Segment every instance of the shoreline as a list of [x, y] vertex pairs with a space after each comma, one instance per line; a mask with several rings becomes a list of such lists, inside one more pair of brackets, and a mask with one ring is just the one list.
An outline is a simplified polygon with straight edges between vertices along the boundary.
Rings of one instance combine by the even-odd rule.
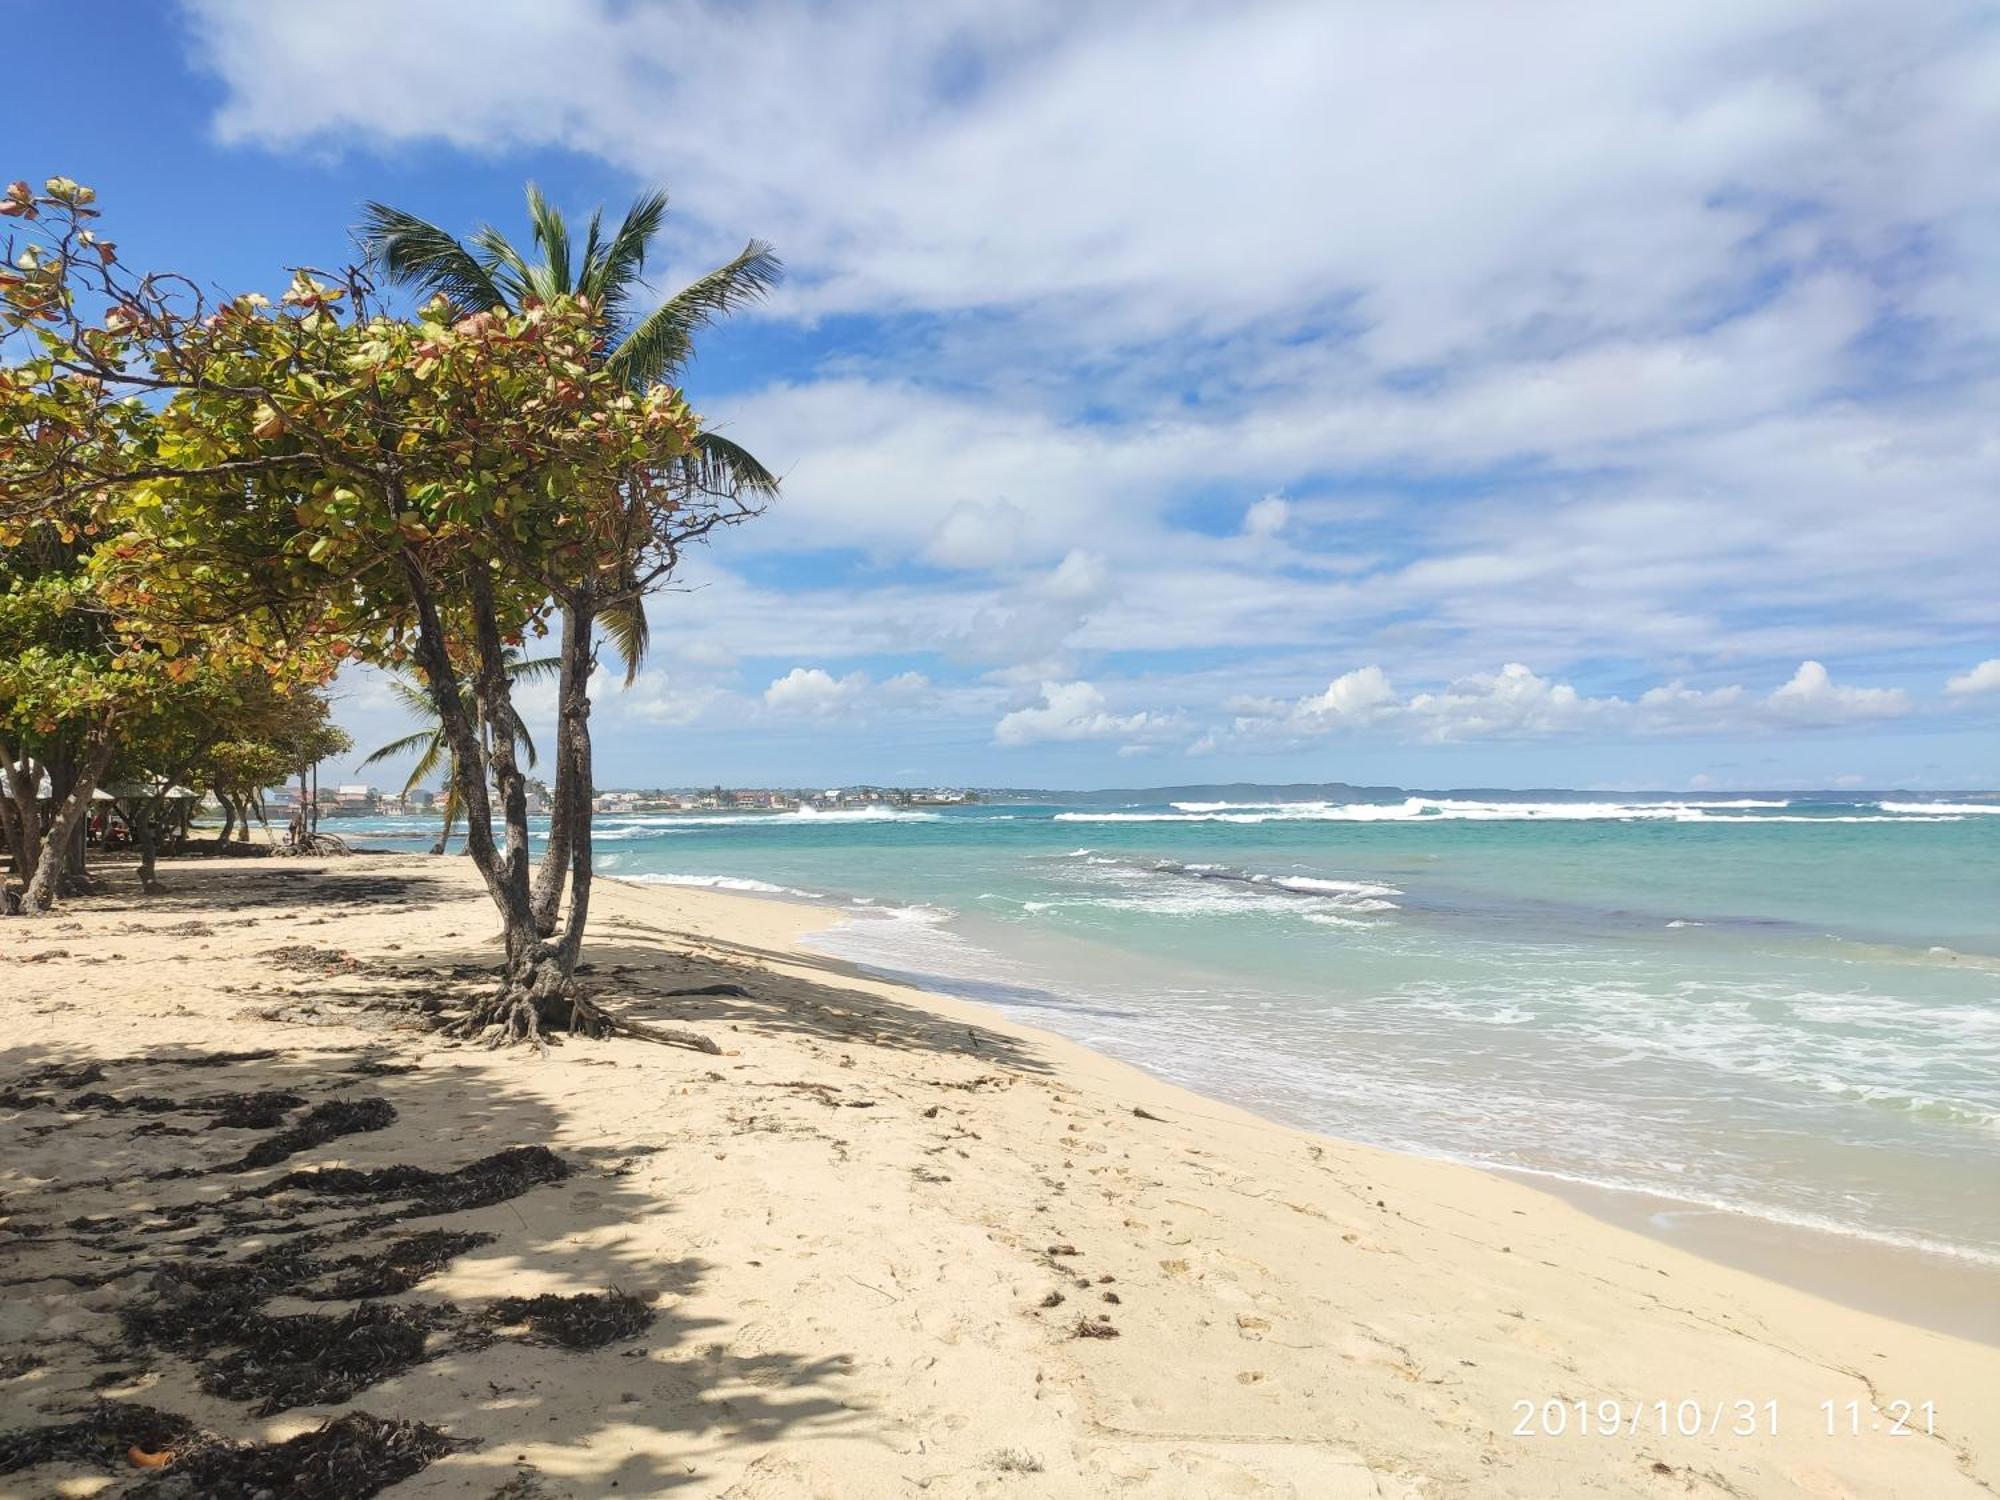
[[[352, 1396], [352, 1408], [434, 1423], [473, 1443], [385, 1494], [483, 1497], [525, 1469], [549, 1496], [993, 1495], [1544, 1496], [1554, 1494], [1987, 1496], [2000, 1481], [2000, 1354], [1990, 1347], [1842, 1306], [1607, 1223], [1554, 1195], [1496, 1174], [1315, 1135], [1195, 1093], [982, 1004], [874, 978], [800, 945], [814, 908], [700, 888], [600, 882], [587, 979], [620, 1012], [712, 1035], [720, 1056], [630, 1041], [570, 1042], [542, 1058], [454, 1043], [431, 1031], [430, 1008], [481, 992], [492, 957], [492, 908], [464, 862], [389, 855], [360, 860], [215, 861], [163, 866], [167, 895], [78, 902], [45, 922], [0, 926], [10, 978], [8, 1084], [33, 1065], [101, 1058], [107, 1090], [157, 1097], [189, 1084], [382, 1097], [394, 1122], [302, 1152], [284, 1167], [427, 1165], [443, 1171], [524, 1141], [547, 1142], [575, 1176], [433, 1224], [489, 1236], [408, 1296], [447, 1299], [468, 1318], [495, 1296], [622, 1290], [655, 1310], [654, 1329], [592, 1355], [503, 1342], [447, 1352]], [[22, 1146], [4, 1166], [10, 1224], [106, 1212], [176, 1238], [186, 1215], [285, 1169], [246, 1169], [237, 1131], [165, 1130], [71, 1102], [11, 1116]], [[21, 1421], [104, 1397], [186, 1410], [217, 1431], [276, 1441], [350, 1407], [306, 1407], [263, 1419], [195, 1391], [191, 1365], [139, 1363], [116, 1343], [129, 1275], [86, 1290], [62, 1280], [67, 1244], [15, 1238], [28, 1289], [0, 1314], [0, 1336], [43, 1363], [0, 1387]], [[1580, 1403], [1613, 1403], [1636, 1424], [1615, 1434], [1539, 1431]], [[185, 1049], [251, 1047], [263, 1058], [199, 1080], [176, 1065]], [[1683, 1402], [1706, 1419], [1757, 1402], [1745, 1436], [1673, 1429]], [[1936, 1432], [1898, 1435], [1871, 1424], [1901, 1401], [1934, 1403]], [[231, 1256], [273, 1243], [233, 1231]], [[1829, 1431], [1850, 1401], [1867, 1422]], [[183, 1160], [196, 1175], [162, 1180], [156, 1168]], [[353, 1055], [395, 1064], [361, 1079]]]
[[982, 1008], [993, 1019], [1056, 1038], [1140, 1071], [1164, 1087], [1183, 1089], [1193, 1097], [1238, 1108], [1272, 1125], [1350, 1146], [1490, 1175], [1548, 1193], [1606, 1223], [1732, 1268], [1863, 1311], [2000, 1348], [2000, 1265], [1947, 1248], [1903, 1243], [1865, 1231], [1850, 1233], [1640, 1187], [1610, 1184], [1548, 1170], [1466, 1160], [1449, 1155], [1380, 1145], [1333, 1133], [1265, 1110], [1256, 1103], [1159, 1078], [1143, 1061], [1118, 1057], [1059, 1031], [1018, 1020], [1000, 1004], [968, 991], [976, 982], [890, 967], [813, 948], [809, 938], [850, 918], [847, 901], [724, 877], [666, 880], [614, 875], [602, 879], [635, 889], [710, 892], [800, 914], [792, 939], [857, 976]]

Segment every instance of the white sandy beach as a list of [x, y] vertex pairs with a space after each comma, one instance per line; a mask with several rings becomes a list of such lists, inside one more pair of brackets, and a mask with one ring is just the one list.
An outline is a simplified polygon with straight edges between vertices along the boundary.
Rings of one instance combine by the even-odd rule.
[[[157, 902], [122, 894], [0, 929], [6, 1040], [0, 1088], [49, 1063], [116, 1058], [98, 1089], [172, 1094], [181, 1051], [278, 1048], [203, 1084], [390, 1100], [394, 1125], [330, 1142], [284, 1164], [451, 1167], [510, 1145], [545, 1143], [580, 1169], [571, 1178], [439, 1222], [496, 1236], [405, 1296], [470, 1304], [501, 1295], [622, 1289], [648, 1301], [657, 1321], [636, 1339], [587, 1354], [508, 1341], [443, 1355], [360, 1392], [349, 1404], [478, 1440], [387, 1492], [399, 1497], [520, 1495], [883, 1496], [1979, 1496], [2000, 1487], [2000, 1349], [1852, 1309], [1616, 1228], [1522, 1182], [1285, 1129], [963, 1002], [859, 976], [799, 946], [800, 934], [829, 913], [702, 890], [598, 883], [589, 961], [608, 1005], [710, 1035], [723, 1055], [629, 1041], [570, 1042], [544, 1057], [452, 1044], [371, 999], [463, 992], [478, 979], [432, 971], [491, 961], [492, 909], [464, 861], [400, 857], [178, 864]], [[195, 1389], [187, 1363], [112, 1350], [131, 1278], [86, 1288], [59, 1277], [89, 1253], [52, 1233], [8, 1237], [0, 1339], [41, 1362], [0, 1385], [6, 1428], [30, 1424], [96, 1394], [170, 1408], [231, 1436], [280, 1439], [331, 1413], [304, 1407], [265, 1419]], [[3, 1114], [7, 1223], [46, 1230], [75, 1215], [125, 1215], [136, 1225], [216, 1195], [201, 1179], [142, 1180], [169, 1160], [213, 1167], [243, 1150], [237, 1133], [144, 1134], [124, 1115], [25, 1109]], [[0, 1477], [0, 1495], [96, 1494], [119, 1476], [82, 1463]], [[421, 1064], [406, 1074], [354, 1077], [355, 1053]]]

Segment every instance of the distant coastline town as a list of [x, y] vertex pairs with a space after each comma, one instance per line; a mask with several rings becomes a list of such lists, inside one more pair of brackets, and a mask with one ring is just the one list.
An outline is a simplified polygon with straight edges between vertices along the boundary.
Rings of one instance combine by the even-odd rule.
[[[977, 804], [982, 794], [968, 789], [890, 787], [866, 785], [826, 789], [726, 788], [719, 785], [707, 788], [613, 789], [595, 792], [591, 803], [598, 814], [673, 814], [677, 813], [834, 811], [865, 807], [930, 807]], [[320, 818], [371, 818], [429, 815], [440, 808], [442, 794], [419, 786], [396, 794], [363, 783], [319, 787], [314, 798]], [[300, 807], [302, 791], [296, 784], [269, 789], [263, 801], [270, 812], [288, 814]], [[545, 782], [530, 778], [527, 784], [528, 813], [532, 816], [547, 814], [553, 794]]]

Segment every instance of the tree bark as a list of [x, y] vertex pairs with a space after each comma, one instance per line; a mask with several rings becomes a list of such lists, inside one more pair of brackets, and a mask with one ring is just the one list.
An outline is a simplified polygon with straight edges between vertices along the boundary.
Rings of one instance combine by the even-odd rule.
[[571, 772], [575, 787], [566, 819], [565, 833], [571, 861], [569, 909], [561, 941], [566, 972], [573, 973], [579, 955], [587, 921], [594, 870], [592, 825], [594, 812], [592, 797], [593, 753], [586, 671], [579, 682], [574, 702], [562, 704], [559, 732], [572, 753]]
[[[432, 586], [414, 555], [404, 553], [404, 573], [417, 614], [417, 656], [453, 758], [453, 777], [466, 827], [467, 848], [501, 916], [506, 957], [503, 982], [498, 992], [458, 1024], [465, 1035], [495, 1030], [495, 1041], [543, 1041], [545, 1030], [558, 1023], [576, 1027], [575, 1007], [564, 1003], [571, 983], [558, 946], [543, 942], [535, 927], [529, 877], [524, 779], [515, 756], [508, 715], [497, 711], [509, 704], [504, 655], [489, 578], [474, 568], [467, 586], [477, 663], [472, 686], [482, 722], [492, 730], [490, 751], [482, 747], [480, 733], [464, 708]], [[494, 841], [492, 800], [487, 789], [489, 762], [492, 780], [501, 797], [508, 846], [503, 854]]]
[[18, 811], [10, 797], [0, 798], [0, 833], [4, 834], [11, 870], [23, 876], [29, 866]]
[[588, 839], [591, 787], [587, 769], [579, 774], [578, 743], [584, 744], [583, 763], [588, 763], [588, 683], [595, 662], [592, 647], [595, 613], [589, 593], [581, 589], [565, 609], [560, 656], [557, 739], [549, 833], [535, 885], [533, 901], [537, 930], [545, 938], [555, 933], [566, 880], [570, 873], [580, 805], [583, 813], [584, 837]]
[[107, 718], [86, 743], [82, 766], [52, 820], [22, 899], [23, 911], [30, 916], [45, 913], [53, 903], [61, 879], [70, 861], [72, 836], [81, 832], [97, 785], [109, 763], [115, 748], [111, 720]]
[[25, 881], [39, 859], [43, 835], [38, 796], [42, 765], [21, 746], [18, 756], [11, 747], [0, 743], [0, 774], [4, 774], [8, 803], [7, 834], [17, 873]]

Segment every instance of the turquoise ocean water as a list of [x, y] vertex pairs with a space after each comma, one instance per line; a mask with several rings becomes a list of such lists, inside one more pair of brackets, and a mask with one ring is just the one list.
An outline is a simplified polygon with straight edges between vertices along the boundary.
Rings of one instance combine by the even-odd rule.
[[[599, 869], [619, 879], [714, 886], [834, 904], [841, 919], [814, 943], [829, 954], [987, 1002], [1190, 1087], [1317, 1130], [1405, 1150], [1653, 1195], [2000, 1266], [2000, 799], [1903, 794], [1846, 798], [1777, 794], [1711, 800], [1603, 795], [1230, 792], [1153, 802], [1100, 794], [929, 811], [602, 817]], [[387, 847], [431, 837], [428, 822], [331, 825]]]

